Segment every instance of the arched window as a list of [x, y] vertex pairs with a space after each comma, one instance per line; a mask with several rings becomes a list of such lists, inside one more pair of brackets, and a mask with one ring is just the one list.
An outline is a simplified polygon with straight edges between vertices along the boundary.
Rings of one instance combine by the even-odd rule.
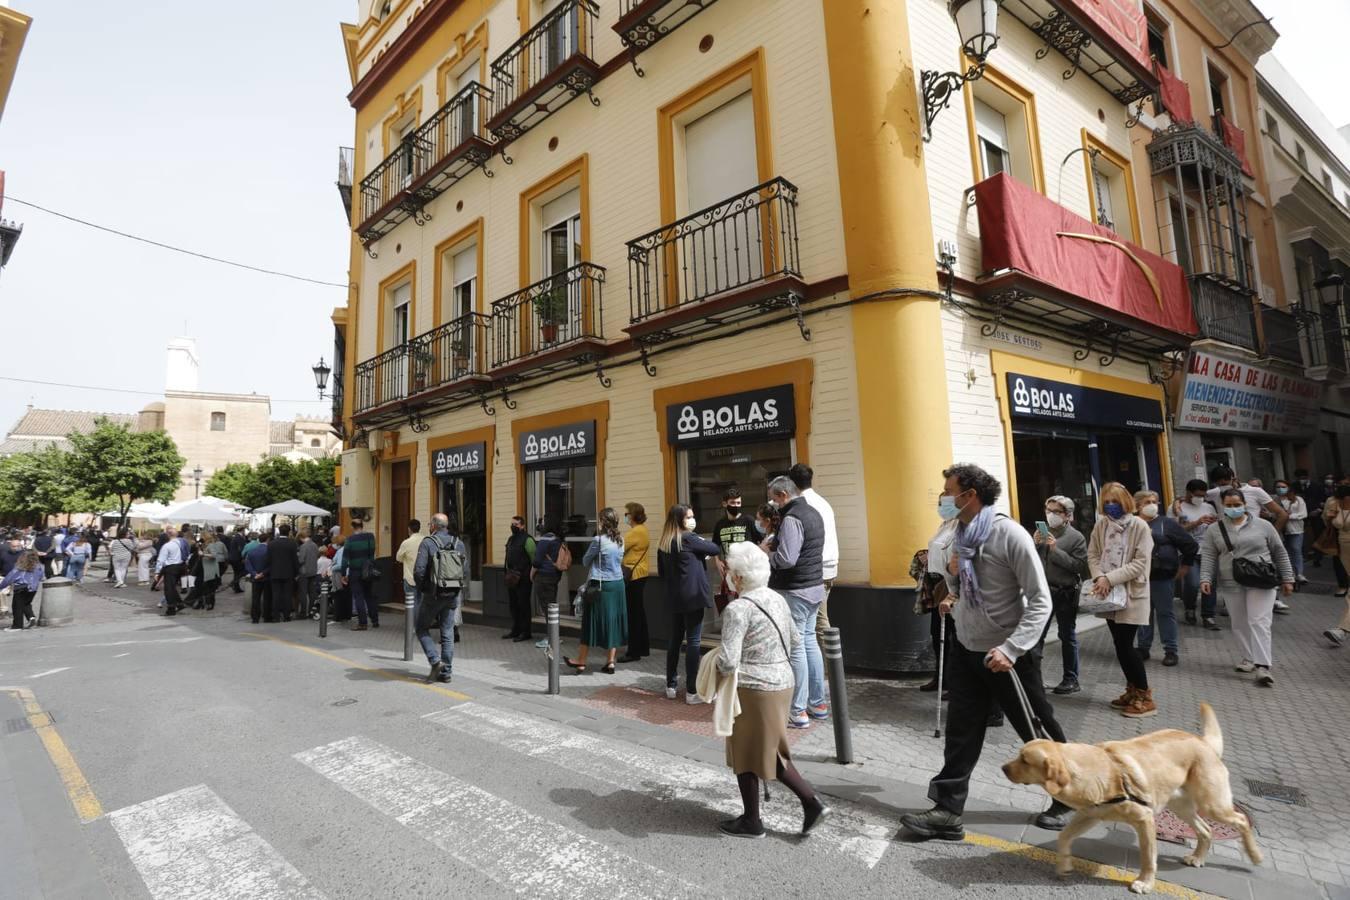
[[226, 431], [226, 412], [211, 412], [210, 427], [212, 431]]

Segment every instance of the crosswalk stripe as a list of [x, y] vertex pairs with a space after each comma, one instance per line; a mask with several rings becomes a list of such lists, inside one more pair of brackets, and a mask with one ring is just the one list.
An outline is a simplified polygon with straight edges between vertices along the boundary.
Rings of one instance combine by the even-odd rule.
[[471, 866], [507, 888], [530, 897], [569, 898], [585, 895], [613, 898], [648, 898], [657, 884], [663, 897], [695, 899], [705, 892], [691, 884], [529, 812], [515, 804], [367, 738], [355, 736], [294, 755], [296, 759], [329, 780], [420, 835], [464, 864]]
[[[737, 785], [727, 770], [707, 767], [663, 752], [549, 723], [525, 714], [468, 702], [424, 717], [427, 721], [485, 740], [621, 789], [704, 805], [733, 816], [743, 812]], [[812, 832], [812, 844], [832, 848], [872, 868], [880, 861], [897, 830], [899, 824], [850, 804], [831, 800], [835, 813]], [[774, 801], [762, 805], [761, 816], [767, 828], [790, 833], [800, 830], [801, 814], [799, 803], [783, 788], [779, 788]]]
[[154, 900], [189, 900], [194, 897], [215, 900], [282, 900], [321, 900], [325, 896], [244, 821], [224, 801], [205, 785], [197, 785], [110, 813], [108, 817]]

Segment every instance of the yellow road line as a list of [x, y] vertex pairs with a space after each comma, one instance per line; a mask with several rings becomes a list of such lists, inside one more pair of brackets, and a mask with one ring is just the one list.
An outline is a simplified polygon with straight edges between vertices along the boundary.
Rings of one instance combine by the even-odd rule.
[[67, 746], [54, 725], [50, 715], [42, 710], [30, 688], [0, 688], [17, 696], [23, 703], [28, 721], [41, 740], [63, 783], [74, 808], [82, 823], [90, 822], [102, 816], [104, 810]]
[[385, 670], [364, 665], [331, 653], [291, 641], [265, 634], [244, 632], [244, 635], [278, 643], [333, 661], [358, 669], [369, 672], [377, 676], [388, 680], [405, 682], [459, 700], [468, 700], [472, 699], [469, 695], [435, 684], [430, 684], [421, 679], [406, 673], [392, 673]]
[[[991, 836], [966, 832], [965, 843], [1014, 855], [1055, 866], [1059, 857], [1055, 851], [1032, 845], [1008, 841]], [[1086, 876], [1129, 884], [1137, 879], [1137, 873], [1113, 866], [1073, 857], [1072, 862], [1076, 871]], [[1178, 884], [1156, 880], [1153, 893], [1182, 898], [1203, 898], [1212, 896]]]

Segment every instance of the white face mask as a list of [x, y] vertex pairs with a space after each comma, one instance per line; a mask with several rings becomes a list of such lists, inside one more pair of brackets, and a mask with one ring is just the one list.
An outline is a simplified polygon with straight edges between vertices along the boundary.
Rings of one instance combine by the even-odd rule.
[[696, 526], [696, 521], [695, 517], [691, 516], [686, 518], [684, 526], [687, 531], [694, 531]]
[[1060, 528], [1065, 522], [1065, 516], [1061, 514], [1047, 511], [1046, 514], [1046, 523], [1051, 528]]
[[1140, 509], [1142, 515], [1147, 518], [1156, 518], [1159, 510], [1158, 504], [1154, 503], [1150, 503], [1142, 506]]

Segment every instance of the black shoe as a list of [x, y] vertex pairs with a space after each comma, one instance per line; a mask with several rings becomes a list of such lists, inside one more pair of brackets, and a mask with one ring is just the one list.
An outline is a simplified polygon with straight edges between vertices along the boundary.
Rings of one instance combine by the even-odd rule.
[[1185, 623], [1189, 625], [1197, 625], [1197, 618], [1195, 610], [1187, 610], [1185, 613]]
[[610, 663], [603, 666], [600, 671], [605, 674], [614, 675], [616, 670], [614, 664]]
[[938, 688], [938, 679], [935, 677], [918, 688], [922, 692], [935, 692]]
[[965, 835], [961, 817], [940, 807], [935, 807], [927, 812], [915, 814], [908, 814], [901, 817], [901, 823], [904, 828], [915, 836], [922, 840], [937, 839], [953, 841], [962, 841]]
[[724, 834], [735, 837], [753, 839], [764, 838], [766, 833], [761, 823], [757, 824], [750, 824], [743, 815], [734, 819], [723, 821], [718, 824], [719, 830]]
[[459, 627], [455, 626], [453, 630], [453, 640], [456, 644], [461, 641], [461, 636]]
[[804, 816], [801, 834], [806, 836], [822, 820], [832, 813], [832, 809], [817, 795], [804, 805]]
[[1066, 695], [1076, 693], [1081, 691], [1081, 687], [1077, 679], [1065, 677], [1060, 683], [1052, 688], [1052, 693], [1059, 695]]
[[513, 642], [520, 642], [532, 640], [532, 636], [529, 634], [521, 634], [517, 635], [513, 638]]
[[986, 723], [986, 728], [992, 728], [1003, 727], [1004, 723], [1004, 717], [1002, 711], [995, 711], [988, 716]]
[[378, 629], [380, 626], [379, 622], [372, 619], [370, 622], [370, 627]]
[[1137, 648], [1137, 652], [1140, 660], [1144, 661], [1148, 661], [1150, 659], [1151, 655], [1149, 650], [1144, 648]]
[[437, 682], [441, 677], [445, 670], [444, 664], [439, 660], [431, 664], [430, 672], [427, 678], [428, 683]]
[[1035, 817], [1034, 824], [1038, 827], [1046, 830], [1059, 831], [1063, 829], [1067, 823], [1069, 815], [1073, 812], [1072, 808], [1061, 803], [1057, 800], [1053, 800], [1049, 808]]
[[618, 662], [625, 664], [637, 662], [641, 660], [640, 656], [626, 655], [618, 659]]
[[1174, 651], [1166, 651], [1161, 665], [1171, 667], [1178, 665], [1179, 661], [1178, 654]]
[[449, 669], [445, 670], [437, 677], [436, 682], [438, 683], [447, 684], [452, 682], [452, 675]]
[[501, 636], [501, 639], [506, 640], [513, 640], [518, 638], [518, 632], [513, 631], [508, 633]]
[[567, 666], [575, 670], [579, 673], [584, 673], [586, 670], [586, 665], [582, 663], [579, 663], [568, 657], [564, 656], [562, 661]]

